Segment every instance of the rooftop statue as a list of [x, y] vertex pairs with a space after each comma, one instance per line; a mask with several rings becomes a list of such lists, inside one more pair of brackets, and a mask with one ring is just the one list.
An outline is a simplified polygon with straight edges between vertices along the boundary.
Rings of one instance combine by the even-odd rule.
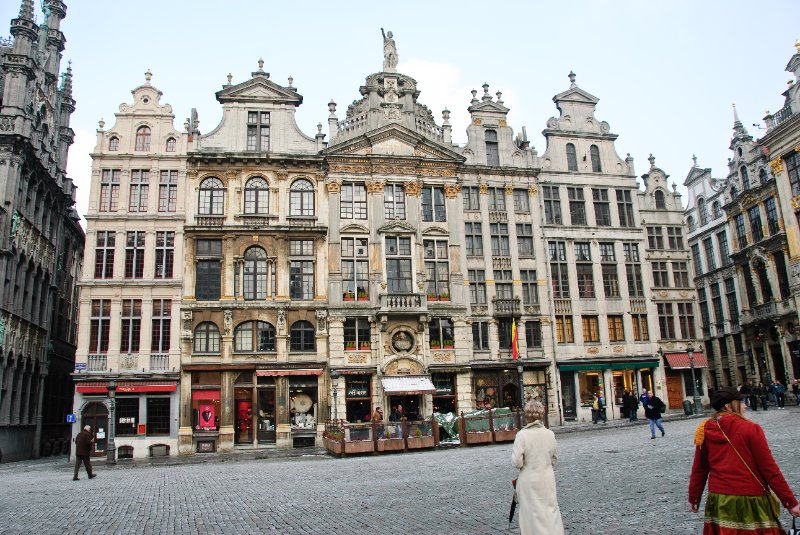
[[383, 70], [386, 72], [395, 72], [398, 62], [398, 56], [395, 42], [391, 31], [385, 33], [383, 28], [381, 28], [384, 42], [384, 55]]

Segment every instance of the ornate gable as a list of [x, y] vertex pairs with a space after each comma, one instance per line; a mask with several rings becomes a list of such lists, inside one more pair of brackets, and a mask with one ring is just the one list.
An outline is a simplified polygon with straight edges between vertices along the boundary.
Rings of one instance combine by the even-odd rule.
[[377, 232], [380, 234], [403, 233], [416, 233], [416, 228], [410, 224], [406, 222], [402, 221], [394, 221], [385, 224], [378, 228]]
[[283, 87], [268, 80], [268, 73], [263, 73], [267, 76], [255, 74], [256, 76], [240, 84], [226, 86], [220, 91], [216, 93], [216, 98], [220, 103], [235, 102], [269, 102], [292, 103], [297, 107], [303, 102], [303, 97], [292, 88]]
[[329, 147], [322, 152], [328, 156], [343, 156], [347, 155], [409, 157], [450, 161], [454, 163], [461, 163], [466, 160], [463, 156], [442, 145], [437, 144], [429, 139], [398, 124], [391, 124]]

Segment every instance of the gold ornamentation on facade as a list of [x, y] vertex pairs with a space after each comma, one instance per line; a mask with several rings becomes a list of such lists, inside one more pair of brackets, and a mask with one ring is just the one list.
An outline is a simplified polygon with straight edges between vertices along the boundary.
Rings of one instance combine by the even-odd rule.
[[326, 183], [326, 185], [328, 193], [340, 193], [341, 189], [341, 182], [339, 181], [330, 181]]
[[412, 196], [416, 196], [420, 195], [422, 187], [422, 182], [418, 180], [413, 180], [404, 183], [404, 191], [406, 195]]
[[537, 186], [535, 185], [530, 185], [528, 188], [528, 192], [530, 196], [534, 196], [537, 194], [538, 190]]
[[473, 124], [478, 125], [482, 124], [481, 123], [481, 119], [479, 118], [474, 118], [473, 120]]
[[366, 185], [368, 193], [382, 194], [384, 190], [385, 185], [385, 181], [377, 180], [372, 181], [367, 181]]
[[792, 208], [796, 210], [800, 208], [800, 195], [793, 197], [791, 201]]
[[365, 353], [348, 353], [346, 356], [346, 360], [347, 364], [367, 364], [368, 360], [369, 354]]
[[461, 190], [461, 186], [456, 183], [447, 183], [444, 187], [445, 194], [448, 199], [456, 198]]
[[279, 180], [284, 180], [288, 179], [289, 175], [288, 172], [282, 171], [276, 173], [276, 178]]
[[773, 173], [776, 175], [784, 170], [783, 160], [779, 157], [777, 157], [772, 160], [769, 163]]
[[229, 170], [225, 172], [225, 177], [229, 180], [236, 179], [239, 174], [239, 172], [235, 170]]
[[506, 127], [507, 125], [507, 120], [503, 119], [499, 120], [499, 126], [502, 127]]
[[196, 179], [198, 175], [198, 170], [196, 169], [187, 169], [186, 174], [187, 178], [190, 179]]
[[483, 183], [479, 185], [479, 193], [484, 195], [488, 194], [488, 185], [484, 183]]
[[508, 195], [513, 195], [513, 185], [510, 183], [506, 183], [504, 187], [505, 189], [505, 194]]
[[599, 353], [599, 349], [600, 348], [592, 346], [594, 347], [590, 347], [587, 349], [587, 353], [591, 354], [595, 354]]
[[455, 362], [455, 357], [454, 353], [450, 352], [437, 352], [432, 355], [433, 362], [438, 363], [451, 363]]
[[615, 353], [623, 353], [625, 350], [624, 346], [614, 346], [612, 351]]

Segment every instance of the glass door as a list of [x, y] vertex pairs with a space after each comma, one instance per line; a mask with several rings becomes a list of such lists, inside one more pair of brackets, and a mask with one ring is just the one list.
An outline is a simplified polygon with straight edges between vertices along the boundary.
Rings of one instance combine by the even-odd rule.
[[270, 443], [274, 444], [276, 442], [275, 423], [275, 409], [276, 391], [274, 385], [270, 386], [259, 386], [258, 391], [257, 435], [258, 443]]
[[92, 432], [95, 437], [95, 441], [91, 456], [96, 457], [105, 455], [108, 437], [108, 410], [104, 403], [100, 402], [93, 402], [86, 406], [81, 415], [81, 430], [86, 425], [90, 425]]
[[566, 420], [577, 420], [577, 406], [575, 392], [575, 387], [574, 372], [561, 372], [560, 377], [562, 392], [561, 392], [564, 411], [564, 416]]

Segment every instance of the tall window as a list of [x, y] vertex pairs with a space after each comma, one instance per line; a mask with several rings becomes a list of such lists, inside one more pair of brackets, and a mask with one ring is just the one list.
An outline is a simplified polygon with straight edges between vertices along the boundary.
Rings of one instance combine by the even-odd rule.
[[619, 315], [609, 315], [607, 318], [607, 323], [610, 342], [620, 342], [625, 341], [625, 337], [623, 325], [623, 317]]
[[568, 171], [578, 171], [578, 168], [576, 150], [574, 144], [568, 142], [566, 146], [566, 151], [567, 163]]
[[669, 288], [669, 280], [668, 275], [667, 262], [652, 262], [652, 270], [654, 282], [654, 286], [657, 288]]
[[275, 337], [276, 339], [276, 332], [274, 326], [267, 322], [261, 321], [247, 321], [238, 325], [234, 332], [234, 350], [237, 352], [272, 352], [276, 350]]
[[583, 188], [568, 187], [567, 190], [568, 194], [571, 222], [572, 226], [582, 226], [587, 224], [586, 213]]
[[120, 181], [121, 170], [117, 169], [103, 169], [101, 172], [100, 195], [100, 201], [99, 212], [116, 212], [118, 208]]
[[737, 214], [734, 219], [734, 223], [737, 236], [738, 248], [741, 249], [747, 246], [748, 244], [744, 219], [744, 214]]
[[[398, 184], [387, 184], [384, 189], [384, 206], [385, 218], [388, 220], [392, 220], [397, 219], [402, 220], [406, 219], [406, 214], [405, 193], [402, 186]], [[479, 209], [479, 205], [478, 207], [474, 209]]]
[[518, 223], [516, 224], [517, 240], [517, 250], [520, 257], [534, 257], [534, 246], [532, 224], [526, 224]]
[[437, 222], [442, 222], [446, 221], [445, 197], [443, 188], [439, 187], [422, 187], [421, 202], [422, 220], [428, 222], [436, 221]]
[[648, 245], [650, 249], [655, 250], [663, 250], [664, 248], [663, 228], [659, 226], [649, 226], [646, 227], [648, 239]]
[[528, 348], [542, 348], [542, 337], [541, 322], [529, 320], [525, 322], [525, 329], [526, 343]]
[[176, 139], [172, 137], [171, 137], [167, 139], [166, 144], [166, 152], [175, 152], [176, 150]]
[[109, 344], [110, 322], [111, 318], [110, 309], [110, 300], [106, 299], [92, 300], [91, 308], [90, 329], [89, 353], [107, 353]]
[[340, 219], [359, 219], [363, 220], [367, 219], [367, 195], [366, 186], [359, 184], [343, 184], [341, 188], [340, 201]]
[[142, 126], [137, 129], [135, 137], [135, 151], [150, 151], [151, 129], [146, 126]]
[[714, 219], [722, 218], [722, 214], [721, 205], [719, 201], [715, 201], [712, 205], [712, 214]]
[[369, 350], [371, 338], [370, 331], [370, 325], [368, 320], [363, 318], [354, 318], [350, 317], [345, 320], [344, 325], [344, 348], [347, 350]]
[[595, 145], [591, 145], [590, 150], [591, 163], [592, 167], [592, 172], [601, 172], [602, 170], [600, 158], [599, 148]]
[[495, 293], [497, 299], [513, 299], [513, 288], [512, 284], [513, 280], [511, 270], [494, 270], [493, 274], [495, 281]]
[[539, 300], [536, 270], [522, 269], [520, 271], [520, 275], [522, 286], [522, 301], [524, 305], [532, 305], [539, 304]]
[[553, 294], [553, 298], [570, 298], [568, 274], [569, 266], [566, 260], [566, 246], [565, 242], [548, 242], [549, 258], [551, 265], [551, 279]]
[[510, 256], [508, 225], [507, 223], [490, 223], [490, 228], [492, 252], [492, 256]]
[[198, 213], [201, 215], [224, 215], [224, 196], [225, 190], [222, 182], [217, 177], [210, 177], [205, 179], [200, 183], [199, 194], [199, 200]]
[[309, 300], [314, 299], [314, 244], [313, 240], [290, 240], [289, 257], [290, 255], [290, 271], [289, 275], [290, 289], [290, 297], [294, 299]]
[[315, 190], [313, 184], [307, 180], [301, 179], [293, 182], [290, 189], [290, 197], [289, 216], [301, 216], [310, 217], [315, 215]]
[[737, 300], [735, 283], [733, 278], [724, 279], [726, 297], [730, 319], [733, 324], [738, 323], [739, 319], [738, 301]]
[[194, 334], [194, 346], [193, 351], [196, 353], [220, 353], [220, 334], [217, 325], [211, 322], [202, 322], [196, 328]]
[[584, 343], [598, 343], [600, 339], [599, 335], [598, 318], [597, 316], [582, 316], [582, 326]]
[[247, 151], [260, 151], [264, 152], [269, 150], [270, 126], [270, 116], [269, 112], [248, 111], [247, 134]]
[[545, 209], [545, 220], [546, 224], [553, 224], [562, 225], [562, 220], [558, 186], [543, 186], [542, 190]]
[[369, 282], [368, 267], [369, 263], [368, 256], [368, 238], [364, 237], [354, 237], [352, 238], [342, 238], [342, 274], [343, 294], [344, 300], [367, 300], [369, 296]]
[[129, 299], [122, 300], [121, 336], [120, 353], [138, 353], [140, 345], [141, 323], [141, 300]]
[[753, 239], [753, 243], [757, 243], [763, 239], [763, 233], [760, 210], [760, 205], [754, 205], [747, 210], [750, 223], [751, 234]]
[[704, 273], [703, 266], [699, 244], [693, 244], [691, 247], [694, 266], [695, 268], [695, 275], [698, 276], [702, 275]]
[[268, 286], [268, 276], [267, 255], [264, 249], [260, 247], [250, 247], [245, 251], [244, 258], [243, 281], [243, 291], [245, 300], [261, 300], [266, 299]]
[[556, 324], [556, 342], [559, 344], [570, 344], [574, 343], [573, 320], [572, 316], [555, 316]]
[[698, 214], [699, 212], [700, 225], [702, 226], [706, 225], [709, 221], [707, 206], [705, 200], [700, 198], [697, 203]]
[[506, 199], [505, 192], [504, 188], [499, 187], [495, 188], [488, 188], [488, 207], [490, 211], [506, 211]]
[[221, 285], [222, 244], [221, 240], [198, 239], [196, 243], [196, 257], [195, 296], [197, 300], [216, 300], [220, 299]]
[[619, 217], [621, 227], [634, 227], [635, 225], [632, 199], [631, 198], [631, 190], [616, 190], [616, 194]]
[[149, 187], [149, 170], [131, 170], [131, 174], [129, 194], [129, 212], [146, 212], [147, 208]]
[[177, 188], [178, 170], [160, 170], [159, 195], [159, 212], [175, 212], [177, 205]]
[[115, 239], [116, 233], [112, 231], [98, 231], [95, 252], [95, 278], [109, 279], [113, 277], [113, 270], [115, 251]]
[[475, 321], [472, 323], [473, 345], [473, 350], [489, 350], [488, 322]]
[[312, 324], [307, 321], [301, 320], [292, 324], [290, 330], [290, 350], [295, 351], [308, 352], [316, 350], [315, 330]]
[[411, 237], [387, 237], [385, 242], [386, 246], [387, 274], [388, 291], [391, 293], [410, 293], [412, 289], [411, 245]]
[[126, 246], [125, 269], [125, 278], [143, 278], [145, 248], [145, 231], [127, 231]]
[[170, 348], [171, 326], [171, 312], [172, 300], [157, 299], [153, 301], [152, 319], [151, 340], [151, 352], [156, 353], [168, 353]]
[[694, 217], [690, 216], [688, 216], [686, 222], [688, 228], [690, 232], [694, 231], [696, 229], [696, 225]]
[[711, 237], [703, 239], [703, 243], [705, 254], [706, 264], [708, 271], [716, 269], [716, 263], [714, 254], [713, 241]]
[[667, 228], [668, 244], [669, 250], [680, 250], [684, 249], [683, 239], [682, 232], [682, 227], [677, 227], [671, 226]]
[[514, 209], [516, 213], [530, 213], [530, 200], [529, 195], [527, 190], [523, 189], [513, 189], [513, 195]]
[[109, 140], [109, 151], [118, 151], [119, 149], [119, 138], [115, 137], [111, 137]]
[[480, 197], [479, 188], [475, 186], [466, 186], [462, 188], [463, 209], [466, 211], [480, 211]]
[[676, 334], [675, 329], [673, 313], [673, 307], [671, 303], [658, 303], [657, 307], [659, 322], [660, 334], [660, 338], [666, 340], [672, 340], [676, 338]]
[[576, 262], [576, 273], [580, 298], [596, 298], [594, 287], [593, 272], [590, 244], [587, 242], [574, 242], [574, 250]]
[[171, 231], [156, 231], [156, 238], [155, 261], [155, 278], [160, 279], [169, 279], [173, 277], [174, 257], [174, 246], [175, 232]]
[[644, 297], [644, 286], [642, 277], [640, 260], [638, 248], [638, 244], [634, 243], [624, 243], [623, 248], [626, 265], [626, 273], [628, 285], [628, 289], [629, 297]]
[[720, 283], [715, 283], [711, 285], [712, 302], [714, 311], [715, 319], [715, 324], [720, 327], [723, 325], [725, 320], [723, 306], [721, 292]]
[[254, 177], [247, 180], [245, 185], [244, 198], [244, 214], [269, 214], [269, 186], [266, 180], [262, 177]]
[[793, 197], [800, 195], [800, 153], [794, 151], [785, 157], [784, 157], [792, 195]]
[[672, 262], [672, 266], [674, 283], [675, 287], [680, 288], [689, 288], [688, 263], [686, 262]]
[[690, 340], [694, 339], [696, 336], [694, 318], [693, 304], [689, 302], [677, 303], [677, 309], [682, 338]]
[[604, 294], [605, 298], [620, 298], [618, 277], [617, 262], [613, 243], [600, 243], [599, 245]]
[[454, 347], [454, 336], [453, 323], [450, 319], [444, 318], [433, 318], [429, 324], [429, 342], [431, 348], [450, 348]]
[[750, 189], [750, 183], [748, 169], [744, 166], [740, 166], [739, 173], [742, 181], [743, 191], [749, 189]]
[[776, 202], [774, 197], [770, 197], [764, 202], [765, 208], [767, 221], [767, 225], [768, 231], [770, 236], [776, 234], [779, 230], [779, 218], [777, 210]]
[[450, 296], [449, 287], [449, 273], [448, 250], [448, 244], [446, 240], [423, 240], [426, 278], [426, 292], [429, 299], [445, 299], [449, 300]]
[[470, 303], [473, 305], [484, 305], [487, 303], [487, 299], [485, 277], [485, 270], [468, 270], [469, 287], [470, 295]]
[[655, 205], [656, 209], [666, 209], [665, 195], [663, 191], [657, 189], [654, 194], [655, 201]]
[[649, 341], [649, 333], [647, 319], [647, 315], [633, 314], [631, 315], [632, 321], [633, 333], [634, 337], [634, 341]]
[[710, 336], [710, 323], [711, 323], [708, 305], [707, 300], [707, 294], [705, 288], [697, 288], [698, 298], [701, 315], [701, 324], [704, 336]]
[[487, 162], [485, 163], [489, 166], [500, 166], [499, 158], [498, 137], [496, 131], [492, 130], [485, 130], [485, 141]]
[[465, 225], [465, 236], [466, 256], [483, 256], [482, 223], [478, 222], [467, 222]]
[[608, 193], [608, 189], [594, 189], [593, 187], [592, 192], [596, 223], [597, 226], [611, 226], [610, 207]]

